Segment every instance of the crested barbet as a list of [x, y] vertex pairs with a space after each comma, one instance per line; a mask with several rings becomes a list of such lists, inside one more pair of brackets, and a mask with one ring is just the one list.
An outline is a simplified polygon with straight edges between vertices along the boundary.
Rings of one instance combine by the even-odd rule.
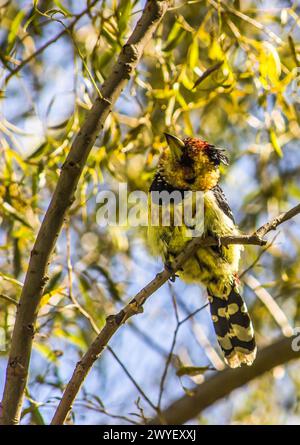
[[[225, 361], [230, 367], [235, 368], [243, 364], [252, 365], [256, 355], [256, 347], [252, 323], [245, 303], [240, 293], [240, 286], [238, 278], [238, 268], [242, 246], [234, 243], [225, 247], [217, 242], [215, 246], [199, 247], [194, 255], [188, 259], [177, 273], [182, 280], [188, 283], [202, 283], [207, 289], [212, 321], [218, 342], [223, 352]], [[186, 196], [184, 192], [202, 192], [204, 207], [204, 224], [203, 236], [211, 236], [218, 240], [223, 236], [234, 236], [239, 235], [239, 231], [235, 223], [233, 215], [222, 190], [218, 183], [220, 175], [219, 167], [221, 163], [228, 165], [228, 160], [224, 150], [214, 146], [204, 140], [188, 137], [182, 140], [175, 136], [165, 133], [167, 144], [160, 157], [156, 173], [151, 184], [149, 194], [149, 207], [153, 210], [156, 205], [160, 211], [165, 206], [163, 199], [157, 200], [157, 193], [179, 191], [183, 201]], [[191, 239], [191, 234], [187, 224], [177, 225], [171, 219], [168, 225], [163, 224], [161, 218], [159, 224], [148, 224], [148, 232], [149, 244], [154, 254], [160, 255], [167, 267], [172, 268], [172, 261], [185, 247]], [[173, 210], [177, 204], [173, 202]]]

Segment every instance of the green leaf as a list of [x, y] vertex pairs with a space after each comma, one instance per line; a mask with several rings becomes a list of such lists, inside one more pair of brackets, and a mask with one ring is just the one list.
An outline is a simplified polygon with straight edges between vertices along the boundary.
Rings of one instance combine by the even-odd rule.
[[35, 424], [40, 425], [45, 425], [45, 422], [43, 417], [40, 411], [37, 406], [35, 406], [32, 412], [32, 417], [35, 423]]
[[132, 9], [132, 4], [131, 0], [121, 0], [117, 11], [119, 28], [120, 33], [121, 37], [126, 31], [130, 17], [130, 16]]
[[28, 18], [23, 27], [24, 32], [26, 32], [28, 27], [33, 21], [37, 15], [35, 11], [33, 10], [34, 11], [30, 17]]
[[113, 47], [115, 47], [117, 42], [116, 35], [110, 32], [112, 31], [108, 30], [106, 26], [105, 25], [102, 29], [102, 34], [111, 45]]
[[30, 402], [30, 406], [29, 407], [24, 409], [22, 412], [21, 418], [28, 414], [31, 414], [32, 421], [37, 425], [45, 425], [45, 421], [44, 421], [43, 417], [40, 412], [39, 407], [43, 405], [42, 403], [39, 404], [35, 402], [34, 403]]
[[57, 361], [57, 354], [53, 351], [51, 347], [44, 343], [43, 343], [34, 342], [34, 349], [40, 353], [47, 361], [54, 363]]
[[24, 10], [20, 10], [16, 16], [13, 20], [10, 27], [10, 31], [8, 35], [8, 44], [9, 50], [11, 49], [14, 43], [18, 33], [20, 26], [25, 14]]
[[170, 51], [176, 47], [180, 42], [183, 38], [186, 33], [186, 32], [179, 23], [175, 22], [175, 23], [169, 35], [166, 46], [162, 50], [166, 52]]
[[105, 51], [104, 51], [98, 56], [97, 57], [96, 62], [97, 60], [97, 65], [101, 70], [112, 60], [114, 53], [112, 50], [113, 49], [109, 49]]
[[64, 339], [68, 342], [76, 346], [81, 350], [85, 350], [86, 346], [87, 346], [85, 341], [84, 340], [81, 335], [81, 333], [78, 333], [78, 335], [74, 334], [73, 335], [70, 331], [66, 332], [61, 328], [56, 328], [53, 333], [56, 337]]
[[72, 16], [72, 13], [63, 5], [61, 1], [57, 0], [54, 0], [54, 2], [63, 12], [65, 16]]

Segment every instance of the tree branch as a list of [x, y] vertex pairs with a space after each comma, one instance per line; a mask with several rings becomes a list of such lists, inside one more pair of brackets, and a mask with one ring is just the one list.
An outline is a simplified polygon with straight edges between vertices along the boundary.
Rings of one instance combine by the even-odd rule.
[[72, 145], [71, 149], [64, 164], [54, 193], [38, 234], [32, 251], [16, 317], [6, 375], [6, 379], [2, 404], [3, 406], [0, 424], [15, 424], [19, 422], [24, 391], [26, 383], [38, 308], [48, 278], [46, 275], [50, 258], [63, 224], [66, 213], [74, 200], [74, 195], [80, 177], [88, 156], [101, 129], [114, 104], [134, 70], [141, 56], [146, 45], [152, 37], [158, 25], [168, 8], [169, 2], [164, 0], [148, 0], [143, 11], [142, 15], [129, 39], [122, 49], [118, 59], [111, 72], [101, 89], [101, 97], [97, 97]]
[[274, 230], [282, 223], [287, 220], [300, 213], [300, 204], [287, 212], [280, 215], [269, 222], [262, 226], [252, 234], [248, 235], [222, 237], [218, 240], [212, 237], [200, 238], [195, 238], [187, 244], [186, 248], [177, 256], [172, 264], [172, 271], [166, 268], [161, 272], [149, 283], [122, 309], [116, 315], [111, 315], [106, 319], [106, 323], [101, 331], [82, 358], [77, 364], [72, 376], [66, 388], [52, 420], [52, 424], [60, 424], [64, 423], [78, 392], [92, 366], [101, 354], [111, 338], [121, 326], [132, 316], [143, 312], [143, 306], [147, 299], [169, 279], [200, 246], [207, 246], [218, 245], [219, 241], [222, 245], [237, 244], [244, 244], [265, 245], [266, 241], [262, 239], [269, 231]]
[[227, 369], [216, 374], [205, 382], [194, 389], [194, 395], [190, 396], [186, 395], [174, 402], [164, 411], [160, 413], [159, 417], [152, 419], [149, 424], [159, 424], [163, 418], [165, 424], [175, 425], [184, 423], [191, 419], [195, 418], [200, 412], [222, 398], [226, 396], [236, 389], [275, 367], [283, 364], [295, 359], [300, 358], [299, 336], [298, 334], [297, 348], [292, 349], [292, 343], [297, 337], [283, 338], [272, 344], [264, 348], [259, 352], [253, 366], [245, 366], [235, 369]]
[[17, 301], [11, 297], [7, 295], [3, 294], [0, 294], [0, 298], [5, 300], [12, 304], [15, 304], [13, 305], [18, 306], [18, 301]]

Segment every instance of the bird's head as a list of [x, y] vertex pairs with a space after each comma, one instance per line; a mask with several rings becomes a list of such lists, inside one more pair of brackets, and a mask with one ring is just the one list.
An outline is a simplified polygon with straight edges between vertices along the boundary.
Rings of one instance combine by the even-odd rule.
[[158, 166], [158, 171], [163, 180], [175, 188], [187, 190], [199, 191], [203, 191], [211, 189], [218, 183], [219, 177], [219, 167], [220, 163], [228, 165], [228, 159], [224, 153], [224, 149], [216, 147], [201, 139], [188, 137], [182, 140], [175, 136], [165, 133], [166, 139], [168, 144], [161, 155]]

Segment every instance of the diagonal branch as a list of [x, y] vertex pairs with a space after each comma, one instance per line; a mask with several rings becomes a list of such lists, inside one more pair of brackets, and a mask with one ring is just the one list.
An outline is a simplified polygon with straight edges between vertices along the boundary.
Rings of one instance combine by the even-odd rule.
[[227, 369], [216, 374], [205, 382], [194, 389], [194, 396], [186, 395], [172, 403], [165, 411], [161, 412], [159, 416], [151, 420], [149, 424], [159, 424], [163, 418], [163, 423], [173, 425], [182, 424], [195, 417], [202, 411], [217, 401], [230, 394], [233, 390], [238, 388], [277, 366], [281, 365], [295, 359], [300, 358], [299, 335], [298, 336], [287, 338], [282, 338], [269, 346], [266, 347], [259, 352], [253, 365], [234, 369]]
[[104, 83], [101, 89], [101, 97], [97, 97], [72, 145], [71, 149], [63, 166], [56, 188], [34, 244], [22, 292], [16, 317], [6, 375], [6, 379], [2, 404], [2, 416], [0, 420], [0, 424], [15, 424], [19, 422], [24, 391], [26, 384], [36, 320], [38, 312], [38, 307], [48, 278], [46, 274], [51, 255], [62, 227], [66, 213], [74, 200], [74, 195], [83, 169], [89, 154], [101, 129], [110, 111], [137, 65], [146, 45], [152, 37], [168, 8], [169, 0], [147, 0], [142, 15], [129, 39], [122, 49], [117, 61], [113, 67], [111, 74]]
[[101, 331], [77, 365], [67, 386], [52, 420], [52, 424], [63, 424], [77, 395], [83, 382], [94, 363], [97, 360], [112, 337], [118, 330], [130, 317], [143, 312], [143, 306], [147, 299], [167, 281], [184, 263], [187, 259], [193, 255], [200, 246], [207, 246], [218, 245], [219, 241], [222, 245], [237, 244], [244, 244], [265, 245], [266, 241], [262, 239], [269, 231], [274, 230], [282, 223], [300, 213], [300, 204], [287, 212], [280, 215], [264, 225], [252, 234], [248, 235], [222, 237], [218, 240], [212, 237], [200, 238], [195, 238], [187, 244], [186, 248], [177, 256], [172, 264], [173, 269], [166, 268], [161, 272], [139, 292], [135, 296], [128, 304], [115, 315], [111, 315], [106, 319], [106, 323]]

